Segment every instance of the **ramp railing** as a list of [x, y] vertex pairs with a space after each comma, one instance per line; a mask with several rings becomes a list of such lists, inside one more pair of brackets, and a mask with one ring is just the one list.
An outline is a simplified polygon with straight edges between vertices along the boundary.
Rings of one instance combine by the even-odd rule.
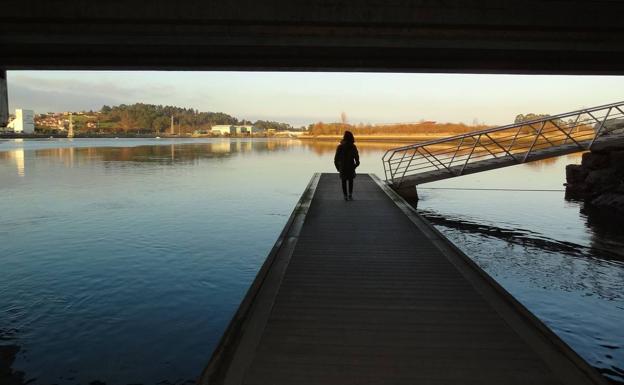
[[479, 162], [495, 163], [499, 162], [509, 165], [518, 164], [546, 157], [550, 154], [557, 157], [557, 150], [571, 152], [590, 149], [598, 138], [608, 136], [624, 130], [624, 102], [609, 104], [512, 124], [414, 144], [388, 150], [383, 157], [385, 180], [395, 188], [418, 184], [419, 176], [436, 174], [438, 179], [463, 175]]

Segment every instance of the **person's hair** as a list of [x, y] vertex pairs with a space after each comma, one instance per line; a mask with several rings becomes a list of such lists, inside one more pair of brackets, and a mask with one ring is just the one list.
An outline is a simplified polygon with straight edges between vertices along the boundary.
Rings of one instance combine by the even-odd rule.
[[343, 138], [343, 141], [353, 143], [355, 142], [354, 136], [352, 132], [350, 131], [345, 131]]

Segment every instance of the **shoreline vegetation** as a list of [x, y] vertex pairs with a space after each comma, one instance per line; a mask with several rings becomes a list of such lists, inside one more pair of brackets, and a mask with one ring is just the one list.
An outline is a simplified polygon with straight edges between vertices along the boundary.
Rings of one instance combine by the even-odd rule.
[[367, 124], [349, 124], [345, 121], [341, 123], [320, 123], [311, 124], [306, 132], [298, 138], [308, 140], [333, 141], [340, 140], [344, 131], [349, 130], [355, 135], [357, 141], [408, 142], [420, 142], [439, 139], [449, 137], [474, 131], [495, 127], [482, 124], [467, 125], [463, 123], [440, 123], [432, 121], [421, 121], [417, 123]]
[[[356, 135], [356, 142], [382, 142], [405, 143], [423, 142], [426, 141], [435, 140], [457, 135], [457, 133], [437, 133], [433, 134], [423, 134], [401, 135], [386, 135], [382, 134], [374, 135]], [[317, 141], [338, 142], [342, 139], [342, 135], [319, 135], [315, 136], [303, 134], [298, 137], [298, 139], [309, 141]]]
[[[346, 130], [352, 131], [358, 142], [374, 141], [379, 142], [403, 142], [418, 143], [438, 140], [498, 127], [494, 125], [477, 124], [469, 125], [462, 123], [440, 123], [432, 121], [423, 121], [416, 123], [401, 123], [370, 125], [357, 124], [357, 125], [349, 124], [345, 122], [325, 124], [320, 122], [310, 125], [307, 131], [298, 137], [303, 140], [332, 141], [339, 141]], [[509, 128], [495, 132], [488, 133], [488, 139], [484, 142], [500, 139], [511, 141]], [[536, 114], [530, 113], [525, 115], [521, 114], [516, 116], [514, 123], [517, 124], [549, 116], [545, 114]], [[521, 127], [519, 132], [528, 135], [518, 137], [517, 142], [530, 141], [533, 137], [528, 137], [538, 129], [528, 125]], [[543, 128], [543, 138], [551, 138], [553, 123], [548, 123]], [[572, 126], [575, 122], [558, 120], [556, 124], [560, 127]], [[576, 128], [577, 132], [586, 130], [591, 131], [592, 127], [588, 125], [581, 125]]]

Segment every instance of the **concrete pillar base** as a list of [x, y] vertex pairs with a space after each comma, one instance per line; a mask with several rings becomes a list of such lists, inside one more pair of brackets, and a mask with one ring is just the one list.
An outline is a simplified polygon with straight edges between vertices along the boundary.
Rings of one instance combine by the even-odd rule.
[[8, 116], [9, 112], [8, 107], [8, 99], [7, 78], [6, 71], [1, 69], [0, 70], [0, 127], [6, 127], [8, 123]]
[[398, 188], [394, 190], [405, 199], [409, 201], [418, 201], [419, 198], [416, 186], [410, 186], [408, 187]]

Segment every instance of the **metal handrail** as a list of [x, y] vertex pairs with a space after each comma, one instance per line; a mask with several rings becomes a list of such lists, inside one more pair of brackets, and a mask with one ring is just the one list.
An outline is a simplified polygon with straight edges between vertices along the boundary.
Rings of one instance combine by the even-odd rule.
[[[624, 101], [615, 103], [607, 104], [595, 107], [581, 109], [574, 111], [532, 120], [525, 121], [520, 123], [514, 123], [507, 125], [471, 132], [469, 134], [475, 135], [477, 134], [494, 132], [516, 127], [519, 126], [524, 126], [537, 123], [540, 123], [545, 120], [555, 120], [580, 115], [613, 107], [619, 108], [621, 113], [624, 113], [620, 108], [624, 108]], [[395, 150], [399, 150], [426, 143], [444, 142], [448, 140], [464, 137], [467, 134], [460, 134], [458, 135], [429, 141], [417, 144], [400, 147], [388, 150], [387, 152]]]
[[410, 177], [410, 184], [417, 184], [419, 177], [436, 173], [440, 179], [462, 175], [469, 169], [473, 172], [478, 169], [472, 166], [478, 162], [501, 162], [499, 167], [526, 162], [539, 157], [550, 156], [549, 148], [555, 157], [558, 150], [570, 152], [586, 150], [592, 147], [597, 138], [605, 136], [612, 127], [624, 126], [624, 101], [564, 113], [507, 125], [485, 129], [390, 149], [382, 157], [386, 181], [396, 187], [402, 187], [406, 177]]

